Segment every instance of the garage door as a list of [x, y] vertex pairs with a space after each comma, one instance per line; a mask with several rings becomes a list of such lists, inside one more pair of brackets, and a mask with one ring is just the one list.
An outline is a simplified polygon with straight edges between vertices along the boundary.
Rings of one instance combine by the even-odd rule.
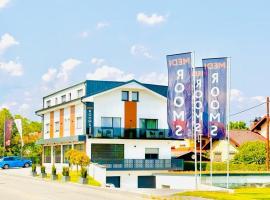
[[120, 188], [120, 176], [107, 176], [106, 179], [106, 183], [109, 184], [113, 184], [116, 188]]
[[154, 176], [138, 176], [138, 188], [156, 188], [156, 177]]

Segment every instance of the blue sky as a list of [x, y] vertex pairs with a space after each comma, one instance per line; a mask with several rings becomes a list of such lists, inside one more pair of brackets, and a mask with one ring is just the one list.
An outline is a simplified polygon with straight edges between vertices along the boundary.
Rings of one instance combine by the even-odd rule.
[[[23, 114], [33, 119], [39, 119], [33, 112], [41, 108], [42, 102], [41, 97], [53, 91], [90, 78], [113, 80], [123, 80], [134, 78], [145, 82], [166, 83], [167, 70], [165, 55], [195, 50], [197, 67], [201, 65], [201, 58], [210, 57], [228, 56], [232, 57], [232, 113], [260, 103], [268, 93], [268, 89], [270, 42], [270, 1], [241, 1], [225, 0], [227, 1], [193, 0], [186, 1], [178, 0], [165, 1], [161, 0], [108, 1], [70, 0], [23, 1], [15, 0], [0, 0], [0, 107], [8, 107], [15, 113]], [[234, 120], [242, 119], [248, 122], [255, 117], [263, 114], [263, 107], [235, 117]]]

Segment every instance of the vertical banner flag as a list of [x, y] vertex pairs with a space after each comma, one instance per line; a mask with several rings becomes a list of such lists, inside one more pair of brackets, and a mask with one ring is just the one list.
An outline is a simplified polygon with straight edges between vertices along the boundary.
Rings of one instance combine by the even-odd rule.
[[5, 141], [5, 147], [10, 146], [11, 144], [11, 140], [12, 130], [13, 120], [6, 120], [5, 123], [5, 137], [4, 135]]
[[168, 83], [167, 106], [168, 114], [167, 118], [169, 127], [169, 133], [170, 137], [177, 139], [192, 138], [192, 75], [191, 52], [186, 53], [171, 55], [167, 55], [168, 77]]
[[215, 139], [224, 139], [226, 136], [226, 118], [227, 96], [227, 58], [210, 58], [208, 59], [203, 59], [203, 65], [207, 71], [207, 79], [206, 77], [207, 82], [206, 83], [208, 87], [207, 95], [208, 113], [208, 128], [209, 136]]
[[206, 72], [204, 67], [196, 67], [193, 72], [194, 84], [194, 105], [195, 109], [194, 120], [195, 125], [194, 126], [194, 131], [196, 131], [196, 135], [199, 136], [199, 135], [206, 136], [207, 136], [208, 132], [207, 127], [208, 122], [207, 119], [207, 108], [205, 104], [206, 101], [205, 96], [206, 98], [205, 87], [205, 80]]
[[20, 135], [21, 139], [22, 146], [24, 146], [23, 140], [22, 129], [22, 123], [21, 119], [15, 119], [14, 121], [16, 125], [18, 131]]

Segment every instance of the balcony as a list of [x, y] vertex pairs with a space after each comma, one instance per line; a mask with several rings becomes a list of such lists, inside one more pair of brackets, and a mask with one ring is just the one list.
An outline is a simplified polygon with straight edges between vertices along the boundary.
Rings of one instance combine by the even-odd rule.
[[126, 159], [122, 160], [97, 160], [91, 161], [105, 166], [106, 166], [107, 170], [111, 171], [132, 170], [183, 170], [184, 168], [184, 160], [180, 159]]
[[122, 139], [171, 139], [168, 134], [168, 129], [140, 129], [142, 128], [134, 129], [115, 128], [95, 127], [93, 131], [93, 133], [91, 137], [96, 138], [103, 138]]

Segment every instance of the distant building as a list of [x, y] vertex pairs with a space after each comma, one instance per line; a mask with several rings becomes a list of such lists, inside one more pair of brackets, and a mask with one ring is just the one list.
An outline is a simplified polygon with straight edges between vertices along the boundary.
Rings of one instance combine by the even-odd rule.
[[[257, 133], [247, 130], [233, 130], [231, 131], [230, 132], [229, 156], [230, 161], [238, 151], [238, 147], [239, 147], [245, 143], [247, 142], [254, 141], [265, 141], [265, 138], [261, 135]], [[227, 161], [228, 156], [227, 152], [228, 152], [227, 140], [217, 140], [219, 141], [214, 141], [213, 144], [212, 157], [214, 162], [222, 162]]]
[[153, 173], [158, 171], [179, 170], [183, 169], [183, 163], [179, 160], [172, 159], [171, 152], [171, 147], [179, 145], [179, 141], [171, 139], [168, 134], [167, 115], [167, 86], [155, 85], [142, 83], [135, 80], [125, 82], [107, 81], [98, 81], [89, 80], [64, 89], [43, 97], [43, 108], [37, 111], [36, 114], [42, 117], [43, 127], [43, 138], [37, 142], [43, 146], [43, 165], [48, 166], [54, 165], [61, 167], [68, 164], [64, 154], [70, 149], [74, 148], [86, 152], [93, 162], [106, 166], [106, 177], [107, 183], [112, 183], [118, 187], [134, 188], [139, 187], [154, 187], [154, 178]]

